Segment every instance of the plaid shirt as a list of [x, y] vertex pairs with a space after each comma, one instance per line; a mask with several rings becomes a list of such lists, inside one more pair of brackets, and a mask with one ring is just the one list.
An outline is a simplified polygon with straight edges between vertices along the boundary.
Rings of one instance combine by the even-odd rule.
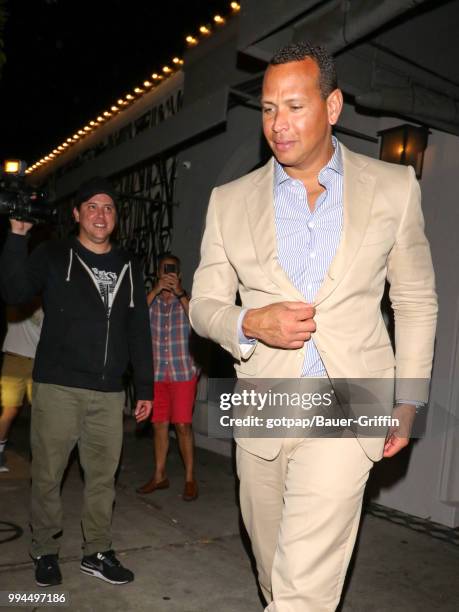
[[174, 381], [186, 381], [192, 379], [198, 371], [189, 352], [189, 338], [191, 330], [188, 318], [179, 300], [174, 298], [170, 303], [163, 299], [160, 293], [150, 305], [150, 324], [152, 336], [154, 371], [154, 381], [161, 381], [167, 380]]

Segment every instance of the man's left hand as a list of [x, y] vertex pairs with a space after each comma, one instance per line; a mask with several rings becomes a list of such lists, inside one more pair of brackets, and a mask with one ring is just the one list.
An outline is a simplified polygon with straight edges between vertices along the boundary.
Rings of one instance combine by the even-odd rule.
[[136, 404], [135, 413], [134, 412], [137, 423], [146, 420], [149, 416], [151, 412], [152, 408], [152, 401], [144, 400], [138, 400]]
[[409, 444], [410, 440], [410, 435], [413, 423], [416, 413], [416, 407], [410, 404], [399, 404], [394, 407], [392, 414], [392, 419], [398, 419], [399, 424], [390, 427], [387, 435], [383, 453], [383, 457], [389, 458], [395, 455]]

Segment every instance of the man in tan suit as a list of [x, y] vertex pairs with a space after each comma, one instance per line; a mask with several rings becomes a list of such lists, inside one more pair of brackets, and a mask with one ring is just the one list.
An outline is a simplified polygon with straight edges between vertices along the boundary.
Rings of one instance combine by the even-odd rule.
[[[427, 402], [435, 331], [437, 306], [430, 251], [423, 229], [419, 187], [412, 168], [392, 165], [349, 151], [332, 136], [332, 126], [337, 123], [343, 105], [332, 58], [321, 48], [293, 43], [276, 54], [265, 72], [262, 95], [263, 131], [274, 156], [264, 167], [213, 191], [208, 211], [199, 267], [195, 274], [191, 305], [191, 322], [198, 333], [219, 343], [235, 357], [239, 378], [274, 378], [327, 377], [331, 379], [388, 379], [390, 390], [396, 375], [394, 416], [400, 418], [400, 426], [391, 428], [386, 437], [237, 438], [237, 465], [240, 481], [242, 514], [256, 556], [259, 581], [270, 612], [328, 612], [336, 609], [357, 533], [364, 488], [373, 462], [395, 454], [409, 443], [409, 433], [416, 407]], [[395, 358], [381, 312], [381, 302], [386, 278], [390, 284], [390, 297], [395, 319]], [[419, 379], [419, 385], [402, 386], [403, 380]], [[243, 307], [234, 305], [238, 290]]]

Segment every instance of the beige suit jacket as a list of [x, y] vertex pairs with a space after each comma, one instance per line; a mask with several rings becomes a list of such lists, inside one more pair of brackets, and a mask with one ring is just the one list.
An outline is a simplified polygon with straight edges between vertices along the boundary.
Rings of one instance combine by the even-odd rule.
[[[432, 362], [437, 308], [433, 269], [420, 204], [420, 190], [412, 168], [385, 163], [353, 152], [342, 146], [344, 172], [343, 205], [343, 229], [338, 249], [315, 300], [317, 327], [314, 340], [330, 378], [376, 378], [421, 379], [426, 383], [416, 386], [416, 397], [397, 391], [399, 398], [426, 402]], [[273, 195], [273, 159], [265, 166], [232, 182], [213, 190], [208, 210], [199, 266], [195, 274], [190, 309], [191, 322], [197, 333], [218, 343], [235, 357], [238, 377], [277, 378], [301, 377], [305, 349], [293, 350], [274, 349], [258, 341], [253, 351], [244, 358], [238, 340], [237, 323], [241, 308], [235, 305], [235, 296], [239, 290], [243, 307], [256, 308], [280, 301], [304, 301], [304, 296], [293, 286], [278, 262]], [[264, 458], [274, 458], [280, 450], [282, 440], [244, 438], [236, 441], [246, 450]], [[387, 278], [390, 284], [390, 297], [395, 319], [395, 357], [381, 311], [381, 300]], [[359, 440], [367, 455], [373, 460], [381, 459], [384, 439], [364, 438]]]

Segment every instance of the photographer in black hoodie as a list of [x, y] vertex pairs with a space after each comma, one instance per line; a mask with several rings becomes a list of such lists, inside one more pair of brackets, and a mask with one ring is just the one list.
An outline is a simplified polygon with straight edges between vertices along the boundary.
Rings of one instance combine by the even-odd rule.
[[58, 585], [63, 581], [58, 563], [59, 538], [62, 528], [60, 485], [72, 449], [78, 443], [80, 460], [85, 476], [82, 522], [85, 549], [80, 571], [115, 584], [123, 584], [134, 579], [133, 573], [122, 566], [111, 549], [111, 531], [112, 509], [115, 495], [114, 478], [121, 452], [124, 397], [122, 378], [128, 364], [132, 363], [138, 400], [134, 414], [138, 421], [148, 418], [151, 411], [153, 372], [149, 319], [141, 271], [129, 254], [114, 247], [110, 241], [117, 219], [116, 197], [111, 185], [105, 179], [95, 178], [83, 185], [78, 192], [73, 215], [80, 228], [76, 237], [45, 242], [27, 257], [27, 233], [31, 227], [30, 223], [14, 220], [0, 260], [0, 280], [2, 295], [8, 304], [26, 303], [35, 295], [41, 294], [45, 316], [33, 372], [32, 417], [31, 427], [32, 473], [31, 512], [32, 537], [31, 554], [35, 562], [35, 575], [38, 586]]

